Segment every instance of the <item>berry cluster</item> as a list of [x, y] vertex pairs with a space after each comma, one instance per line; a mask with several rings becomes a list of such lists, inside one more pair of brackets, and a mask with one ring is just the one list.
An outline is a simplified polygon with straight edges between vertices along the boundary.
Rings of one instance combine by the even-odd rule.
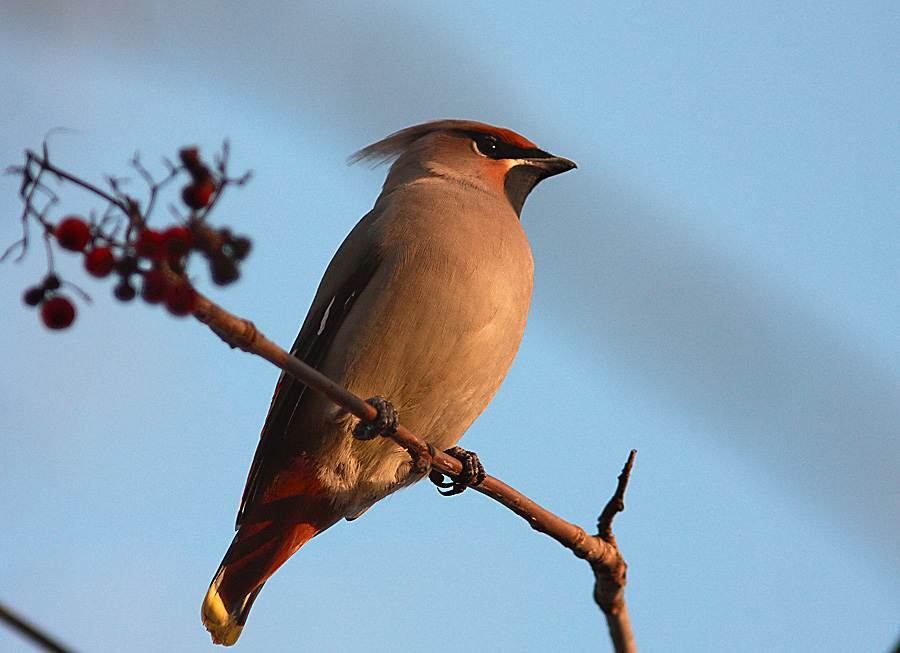
[[[54, 168], [46, 159], [38, 159], [41, 172], [48, 171], [63, 179], [74, 181], [103, 197], [124, 218], [125, 228], [110, 226], [109, 210], [100, 221], [71, 214], [54, 225], [47, 219], [46, 211], [37, 211], [32, 206], [33, 187], [38, 183], [27, 166], [22, 170], [25, 181], [22, 194], [26, 202], [25, 220], [32, 214], [43, 227], [48, 245], [54, 242], [62, 249], [82, 255], [85, 270], [96, 278], [118, 277], [112, 293], [121, 301], [130, 301], [139, 295], [147, 303], [164, 305], [171, 314], [183, 317], [195, 309], [197, 294], [186, 274], [189, 257], [195, 251], [208, 260], [212, 280], [219, 285], [229, 284], [239, 277], [238, 264], [248, 255], [251, 243], [247, 238], [234, 236], [229, 229], [214, 229], [205, 222], [209, 210], [226, 183], [243, 183], [246, 179], [231, 180], [225, 175], [224, 162], [220, 163], [217, 176], [201, 161], [197, 148], [185, 148], [179, 153], [182, 167], [171, 167], [169, 178], [158, 184], [151, 183], [151, 194], [147, 214], [141, 214], [136, 201], [121, 193], [111, 196]], [[50, 329], [63, 329], [71, 325], [75, 317], [74, 303], [59, 290], [64, 285], [54, 272], [51, 259], [50, 272], [42, 283], [26, 290], [22, 299], [27, 305], [40, 308], [42, 322]], [[192, 180], [181, 190], [181, 199], [190, 211], [185, 221], [160, 230], [147, 227], [150, 208], [163, 185], [174, 179], [180, 171], [186, 171]]]
[[252, 241], [245, 237], [233, 235], [229, 229], [224, 228], [217, 231], [208, 230], [199, 239], [198, 248], [209, 259], [211, 278], [218, 285], [228, 285], [239, 278], [239, 263], [245, 259], [249, 253]]
[[[102, 270], [103, 274], [97, 274], [88, 267], [89, 271], [96, 276], [105, 276], [114, 270], [120, 279], [114, 288], [114, 296], [121, 301], [130, 301], [137, 296], [134, 279], [139, 277], [142, 299], [151, 304], [163, 303], [171, 314], [181, 316], [189, 314], [193, 308], [196, 296], [192, 286], [184, 276], [185, 257], [191, 252], [194, 240], [193, 232], [187, 227], [175, 225], [162, 232], [148, 229], [141, 230], [131, 247], [125, 248], [120, 258], [113, 257], [111, 270]], [[84, 264], [88, 266], [89, 253]]]

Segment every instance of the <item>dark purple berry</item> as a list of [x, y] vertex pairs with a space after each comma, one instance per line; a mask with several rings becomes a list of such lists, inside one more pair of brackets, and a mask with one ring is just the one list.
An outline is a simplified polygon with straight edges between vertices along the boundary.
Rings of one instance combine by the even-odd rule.
[[116, 286], [114, 289], [114, 296], [121, 301], [131, 301], [136, 295], [136, 290], [127, 278], [123, 278]]
[[211, 265], [212, 280], [218, 285], [227, 285], [235, 281], [239, 276], [239, 271], [235, 262], [231, 259], [221, 255], [214, 258]]
[[24, 303], [29, 306], [36, 306], [42, 302], [46, 292], [44, 288], [40, 286], [33, 286], [25, 291], [23, 298]]

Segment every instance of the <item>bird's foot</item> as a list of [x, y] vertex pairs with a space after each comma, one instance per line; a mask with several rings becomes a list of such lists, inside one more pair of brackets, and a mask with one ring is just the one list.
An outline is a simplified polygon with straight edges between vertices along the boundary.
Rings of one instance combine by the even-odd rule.
[[398, 412], [392, 403], [383, 397], [379, 395], [366, 400], [377, 409], [377, 416], [369, 422], [361, 421], [354, 427], [353, 434], [356, 439], [363, 440], [371, 440], [378, 436], [390, 437], [396, 433], [399, 425]]
[[458, 460], [462, 463], [462, 471], [457, 475], [453, 476], [449, 475], [450, 481], [445, 481], [445, 475], [440, 471], [432, 470], [429, 475], [429, 480], [437, 486], [439, 493], [445, 496], [452, 496], [463, 492], [467, 487], [478, 485], [483, 481], [486, 475], [484, 468], [475, 453], [458, 447], [452, 447], [444, 452]]

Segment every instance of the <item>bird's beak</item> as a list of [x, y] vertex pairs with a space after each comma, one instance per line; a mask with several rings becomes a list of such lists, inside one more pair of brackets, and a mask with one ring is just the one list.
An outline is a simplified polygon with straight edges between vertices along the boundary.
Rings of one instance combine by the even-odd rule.
[[562, 157], [555, 156], [545, 152], [541, 151], [541, 154], [546, 155], [529, 158], [528, 163], [542, 172], [541, 179], [562, 173], [578, 167], [573, 161]]
[[504, 189], [508, 199], [519, 216], [526, 198], [532, 189], [542, 180], [548, 177], [556, 175], [577, 167], [575, 163], [570, 160], [552, 155], [541, 150], [529, 152], [530, 156], [520, 160], [518, 164], [512, 167], [507, 174], [504, 183]]

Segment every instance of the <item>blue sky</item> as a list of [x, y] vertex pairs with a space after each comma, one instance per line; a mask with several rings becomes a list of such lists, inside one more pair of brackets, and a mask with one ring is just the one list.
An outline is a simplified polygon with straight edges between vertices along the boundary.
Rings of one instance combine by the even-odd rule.
[[[347, 155], [397, 129], [436, 117], [471, 118], [502, 125], [579, 164], [579, 169], [540, 185], [522, 211], [536, 261], [535, 297], [523, 348], [499, 396], [463, 440], [493, 473], [569, 520], [591, 528], [631, 447], [639, 450], [635, 472], [616, 534], [630, 568], [626, 595], [642, 651], [888, 650], [898, 636], [900, 460], [900, 219], [900, 9], [891, 3], [678, 4], [393, 2], [378, 4], [135, 2], [10, 4], [0, 9], [0, 163], [13, 164], [55, 126], [73, 130], [50, 141], [56, 161], [98, 182], [106, 172], [123, 174], [136, 149], [150, 166], [189, 143], [211, 152], [229, 138], [234, 172], [253, 169], [253, 183], [226, 196], [218, 218], [255, 241], [240, 284], [210, 294], [284, 345], [292, 343], [325, 265], [344, 236], [376, 198], [385, 170], [345, 165]], [[198, 324], [110, 300], [108, 285], [83, 277], [75, 257], [61, 257], [60, 269], [95, 297], [68, 333], [47, 333], [19, 298], [44, 273], [37, 249], [21, 264], [0, 267], [2, 329], [0, 521], [0, 598], [80, 651], [211, 649], [199, 619], [199, 604], [232, 534], [233, 519], [277, 374], [269, 365], [227, 349]], [[244, 650], [442, 650], [452, 629], [490, 650], [583, 650], [605, 639], [605, 621], [591, 601], [588, 567], [476, 492], [447, 500], [420, 484], [316, 538], [275, 575], [258, 599], [239, 645]], [[10, 244], [19, 234], [16, 179], [0, 179], [0, 240]], [[0, 630], [0, 650], [31, 650], [16, 636]]]

